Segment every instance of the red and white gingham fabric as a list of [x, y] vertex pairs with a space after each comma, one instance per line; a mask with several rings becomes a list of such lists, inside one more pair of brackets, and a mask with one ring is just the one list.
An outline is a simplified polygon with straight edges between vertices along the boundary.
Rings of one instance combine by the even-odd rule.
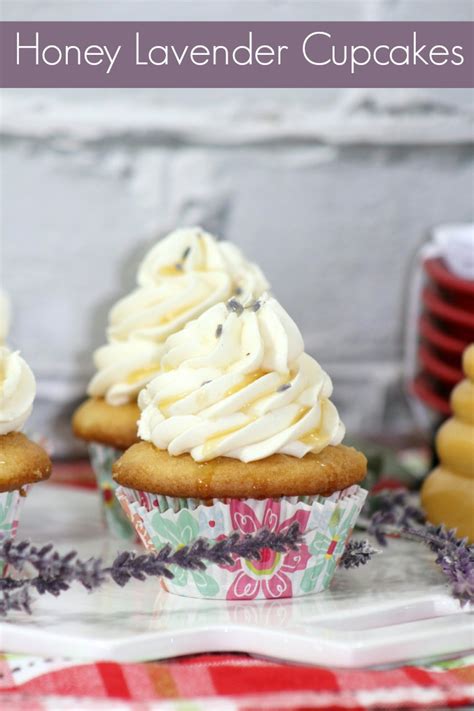
[[169, 661], [137, 664], [121, 664], [106, 662], [90, 664], [78, 664], [59, 659], [46, 660], [21, 656], [0, 657], [0, 708], [34, 711], [91, 708], [171, 709], [177, 711], [196, 711], [217, 709], [224, 711], [254, 711], [268, 709], [328, 709], [335, 710], [460, 708], [474, 704], [474, 658], [433, 668], [408, 666], [389, 670], [331, 670], [309, 666], [284, 664], [237, 655], [207, 655]]

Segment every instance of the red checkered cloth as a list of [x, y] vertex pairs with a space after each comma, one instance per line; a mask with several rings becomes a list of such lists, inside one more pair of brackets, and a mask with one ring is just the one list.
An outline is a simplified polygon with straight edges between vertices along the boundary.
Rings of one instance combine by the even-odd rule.
[[9, 655], [0, 659], [0, 709], [18, 708], [39, 711], [56, 709], [105, 708], [170, 709], [183, 711], [217, 709], [221, 711], [256, 711], [262, 709], [328, 709], [335, 710], [460, 708], [474, 703], [474, 658], [441, 664], [436, 667], [404, 667], [388, 670], [331, 670], [308, 666], [284, 664], [237, 655], [205, 655], [169, 661], [137, 664], [121, 664], [106, 662], [79, 664], [59, 659], [43, 659]]

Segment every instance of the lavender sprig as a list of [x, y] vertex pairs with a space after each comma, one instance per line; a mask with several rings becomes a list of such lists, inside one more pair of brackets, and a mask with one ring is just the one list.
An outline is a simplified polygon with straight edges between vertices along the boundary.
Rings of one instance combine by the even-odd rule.
[[80, 560], [74, 550], [62, 556], [49, 544], [39, 548], [26, 541], [16, 542], [9, 538], [0, 545], [0, 558], [21, 573], [28, 563], [36, 570], [37, 575], [33, 577], [14, 578], [7, 576], [0, 578], [0, 616], [11, 610], [31, 611], [31, 589], [41, 595], [47, 593], [57, 596], [69, 589], [73, 582], [78, 582], [88, 590], [96, 590], [109, 578], [122, 587], [132, 579], [144, 580], [150, 577], [173, 578], [172, 565], [193, 571], [206, 569], [206, 563], [231, 564], [235, 555], [251, 560], [258, 560], [263, 549], [270, 549], [276, 552], [285, 552], [297, 549], [303, 538], [298, 523], [294, 522], [285, 532], [274, 533], [264, 529], [254, 535], [233, 534], [215, 543], [201, 538], [175, 551], [168, 544], [156, 553], [140, 554], [129, 551], [118, 553], [111, 566], [104, 566], [101, 558], [91, 558], [85, 561]]
[[422, 511], [407, 500], [407, 493], [404, 491], [386, 491], [377, 496], [377, 509], [371, 518], [368, 529], [368, 533], [373, 534], [380, 546], [387, 546], [387, 537], [388, 530], [395, 532], [395, 529], [404, 529], [413, 525], [421, 525], [425, 524], [425, 517]]
[[461, 539], [457, 538], [455, 529], [447, 529], [443, 526], [435, 526], [427, 523], [424, 527], [416, 529], [407, 527], [403, 532], [404, 537], [409, 537], [414, 540], [418, 540], [431, 549], [436, 555], [435, 561], [439, 566], [449, 582], [453, 596], [459, 600], [462, 606], [474, 602], [474, 545], [468, 544], [467, 538]]
[[206, 566], [205, 561], [219, 565], [231, 565], [234, 555], [251, 560], [259, 560], [261, 552], [264, 548], [270, 549], [276, 552], [284, 552], [297, 549], [302, 540], [302, 534], [296, 521], [284, 533], [273, 533], [264, 529], [253, 535], [240, 536], [235, 533], [215, 543], [210, 543], [207, 539], [201, 538], [196, 539], [193, 543], [175, 550], [169, 545], [164, 546], [158, 553], [142, 554], [137, 555], [133, 552], [125, 551], [117, 556], [111, 567], [103, 569], [118, 585], [123, 586], [132, 578], [143, 580], [150, 576], [163, 576], [169, 578], [174, 577], [170, 567], [175, 566], [190, 570], [204, 570]]
[[21, 573], [26, 564], [30, 564], [37, 572], [37, 576], [30, 578], [13, 579], [9, 577], [0, 578], [0, 591], [17, 589], [26, 584], [36, 589], [39, 594], [48, 593], [56, 596], [70, 588], [71, 583], [75, 580], [79, 581], [86, 589], [93, 590], [105, 581], [107, 574], [101, 567], [101, 560], [92, 558], [86, 561], [81, 561], [74, 550], [63, 555], [55, 551], [51, 543], [39, 548], [26, 541], [16, 543], [11, 539], [7, 539], [0, 547], [0, 558]]
[[410, 503], [406, 491], [398, 492], [384, 492], [379, 499], [380, 507], [372, 517], [368, 530], [375, 536], [380, 545], [387, 546], [387, 536], [396, 536], [418, 541], [425, 545], [436, 554], [435, 561], [442, 571], [450, 584], [452, 595], [459, 600], [462, 606], [474, 602], [474, 545], [468, 543], [466, 538], [462, 539], [458, 538], [455, 529], [448, 530], [443, 526], [435, 526], [427, 522], [422, 511]]
[[352, 540], [347, 544], [339, 563], [343, 568], [348, 569], [364, 565], [375, 555], [380, 552], [378, 550], [371, 546], [369, 542], [365, 540]]

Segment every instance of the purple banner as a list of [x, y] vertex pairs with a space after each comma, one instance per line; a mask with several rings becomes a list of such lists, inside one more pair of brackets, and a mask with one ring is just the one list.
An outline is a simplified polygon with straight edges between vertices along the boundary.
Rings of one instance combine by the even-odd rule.
[[2, 22], [0, 26], [0, 79], [2, 87], [283, 87], [474, 87], [473, 23], [467, 22]]

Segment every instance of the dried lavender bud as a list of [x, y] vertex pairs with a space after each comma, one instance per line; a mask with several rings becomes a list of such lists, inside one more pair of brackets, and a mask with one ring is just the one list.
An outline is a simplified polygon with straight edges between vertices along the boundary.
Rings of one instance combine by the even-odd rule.
[[283, 392], [287, 390], [291, 387], [291, 384], [287, 383], [285, 384], [283, 384], [278, 387], [277, 392]]
[[229, 312], [233, 312], [237, 314], [239, 317], [243, 312], [244, 308], [241, 303], [234, 298], [233, 298], [228, 301], [226, 305]]
[[343, 568], [348, 569], [364, 565], [376, 554], [380, 552], [371, 546], [369, 542], [365, 540], [361, 541], [352, 540], [347, 544], [339, 563]]
[[242, 295], [243, 291], [244, 290], [240, 287], [236, 287], [235, 291], [234, 289], [234, 293], [237, 297], [238, 296]]
[[261, 304], [260, 300], [257, 300], [251, 304], [247, 307], [245, 308], [252, 310], [253, 312], [257, 312], [261, 307], [262, 304]]
[[27, 587], [24, 587], [17, 592], [11, 593], [4, 592], [0, 599], [0, 616], [5, 616], [10, 611], [23, 611], [28, 614], [32, 614], [31, 603], [32, 602], [30, 593]]
[[178, 261], [175, 265], [175, 269], [179, 271], [183, 271], [183, 265], [179, 262]]
[[428, 545], [433, 552], [437, 553], [448, 546], [453, 546], [460, 548], [466, 545], [468, 539], [459, 539], [456, 535], [456, 531], [453, 529], [446, 529], [444, 525], [436, 526], [428, 523], [427, 530], [429, 532], [430, 538], [426, 540]]
[[219, 324], [216, 329], [215, 335], [216, 339], [220, 338], [220, 337], [222, 334], [223, 328], [223, 324]]

